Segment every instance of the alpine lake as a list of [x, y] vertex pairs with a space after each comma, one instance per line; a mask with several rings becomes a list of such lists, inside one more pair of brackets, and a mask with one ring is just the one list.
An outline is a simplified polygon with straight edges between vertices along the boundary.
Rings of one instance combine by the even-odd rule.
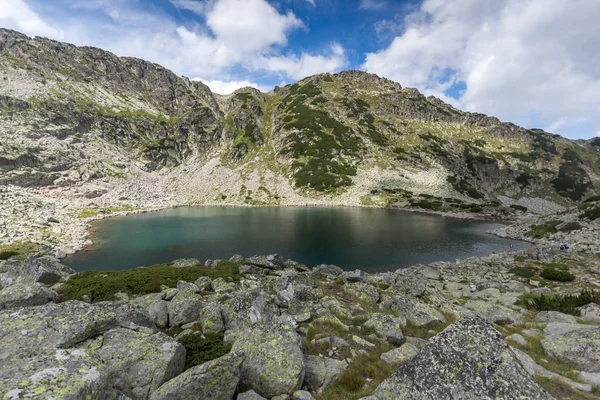
[[63, 261], [77, 271], [92, 270], [121, 270], [164, 263], [183, 258], [196, 258], [203, 262], [207, 259], [226, 259], [235, 254], [246, 256], [277, 253], [311, 267], [320, 264], [335, 264], [346, 270], [361, 269], [368, 272], [391, 271], [411, 265], [453, 260], [530, 247], [526, 242], [504, 239], [485, 233], [503, 226], [499, 223], [467, 220], [389, 209], [326, 207], [271, 207], [261, 208], [239, 207], [198, 207], [176, 208], [157, 212], [128, 215], [94, 222], [92, 238], [95, 244], [67, 258]]

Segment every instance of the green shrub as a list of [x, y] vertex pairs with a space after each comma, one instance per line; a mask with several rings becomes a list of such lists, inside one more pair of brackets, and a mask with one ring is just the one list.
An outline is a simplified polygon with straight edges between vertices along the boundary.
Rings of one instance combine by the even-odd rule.
[[12, 257], [15, 256], [19, 255], [19, 252], [13, 251], [1, 251], [0, 254], [0, 260], [7, 260]]
[[161, 286], [176, 287], [179, 280], [193, 282], [201, 276], [207, 276], [213, 279], [220, 277], [229, 278], [235, 281], [239, 280], [239, 269], [237, 263], [223, 262], [211, 269], [204, 266], [194, 266], [183, 268], [174, 268], [169, 264], [163, 264], [145, 268], [138, 268], [129, 270], [113, 271], [87, 271], [78, 273], [67, 280], [60, 291], [62, 301], [81, 299], [85, 295], [89, 295], [92, 302], [113, 300], [115, 294], [120, 292], [130, 295], [137, 295], [160, 292]]
[[596, 137], [592, 139], [591, 138], [590, 143], [593, 147], [594, 146], [600, 147], [600, 137]]
[[558, 229], [561, 232], [565, 232], [565, 233], [573, 231], [579, 230], [582, 228], [580, 224], [577, 222], [571, 222]]
[[[518, 267], [513, 267], [509, 272], [517, 276], [525, 278], [530, 278], [534, 276], [536, 271], [534, 269], [527, 267], [520, 267], [516, 266]], [[515, 261], [516, 259], [518, 257], [515, 257]], [[518, 260], [521, 261], [525, 261], [523, 260]]]
[[593, 202], [600, 201], [600, 195], [596, 195], [585, 199], [584, 201], [583, 199], [583, 203], [588, 203]]
[[534, 177], [532, 175], [526, 172], [522, 172], [516, 179], [516, 182], [520, 184], [521, 189], [522, 189], [530, 185], [531, 181]]
[[534, 238], [542, 238], [550, 234], [553, 234], [557, 232], [556, 226], [557, 226], [563, 222], [556, 220], [552, 220], [554, 221], [549, 221], [542, 224], [533, 225], [527, 235]]
[[553, 281], [565, 282], [569, 282], [575, 280], [575, 275], [566, 270], [556, 268], [552, 267], [545, 267], [541, 273], [540, 276], [545, 279]]
[[583, 214], [580, 215], [580, 219], [586, 218], [592, 221], [596, 220], [596, 219], [600, 218], [600, 207], [595, 207], [587, 209]]
[[191, 333], [180, 338], [179, 341], [186, 349], [186, 353], [185, 370], [195, 366], [200, 365], [229, 353], [231, 346], [225, 343], [223, 334], [205, 334], [203, 339], [203, 335]]
[[600, 291], [584, 290], [578, 295], [557, 295], [535, 294], [527, 294], [522, 297], [522, 302], [527, 308], [540, 311], [557, 311], [568, 314], [579, 316], [581, 312], [576, 308], [592, 303], [600, 304]]
[[511, 208], [518, 211], [527, 212], [528, 210], [528, 208], [527, 207], [515, 204], [514, 204], [509, 207]]
[[515, 256], [514, 259], [514, 261], [518, 262], [522, 262], [526, 261], [527, 257], [525, 256]]
[[581, 160], [578, 154], [571, 149], [564, 150], [563, 157], [563, 161], [560, 165], [558, 175], [552, 182], [553, 187], [558, 193], [575, 201], [580, 200], [591, 185], [589, 178], [584, 169], [580, 167]]

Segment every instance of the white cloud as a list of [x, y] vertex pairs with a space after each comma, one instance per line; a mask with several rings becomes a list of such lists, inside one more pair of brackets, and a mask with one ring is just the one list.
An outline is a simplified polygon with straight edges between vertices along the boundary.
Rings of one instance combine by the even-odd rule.
[[287, 41], [287, 33], [292, 30], [303, 26], [303, 24], [292, 12], [282, 15], [265, 0], [218, 0], [206, 14], [207, 25], [221, 43], [232, 51], [258, 51], [263, 50], [273, 45], [285, 45]]
[[266, 91], [266, 89], [257, 84], [257, 83], [245, 80], [237, 81], [206, 80], [201, 78], [195, 78], [192, 80], [197, 80], [201, 81], [208, 86], [215, 93], [226, 95], [234, 92], [235, 90], [246, 87], [252, 87], [262, 91]]
[[338, 44], [333, 44], [325, 54], [313, 55], [307, 53], [303, 53], [299, 56], [295, 55], [262, 57], [257, 59], [254, 63], [255, 69], [263, 69], [268, 71], [285, 73], [286, 75], [295, 79], [300, 79], [312, 75], [325, 72], [335, 72], [347, 65], [344, 49]]
[[35, 36], [52, 37], [60, 40], [64, 35], [62, 31], [53, 27], [47, 23], [22, 0], [0, 0], [0, 27], [12, 29], [19, 31], [28, 35]]
[[210, 2], [198, 0], [169, 0], [172, 5], [180, 9], [183, 9], [191, 11], [197, 14], [202, 15], [206, 12], [207, 8], [210, 4]]
[[385, 8], [387, 3], [383, 0], [361, 0], [360, 5], [360, 9], [371, 10], [381, 10]]
[[528, 0], [499, 0], [483, 3], [477, 0], [425, 0], [420, 9], [405, 18], [405, 31], [384, 50], [367, 54], [363, 68], [395, 80], [406, 86], [414, 86], [426, 92], [442, 94], [447, 83], [462, 81], [467, 86], [459, 101], [464, 108], [496, 115], [503, 119], [517, 121], [526, 119], [534, 115], [544, 124], [564, 129], [571, 125], [587, 121], [600, 126], [600, 115], [596, 112], [600, 99], [600, 25], [597, 21], [600, 10], [600, 0]]

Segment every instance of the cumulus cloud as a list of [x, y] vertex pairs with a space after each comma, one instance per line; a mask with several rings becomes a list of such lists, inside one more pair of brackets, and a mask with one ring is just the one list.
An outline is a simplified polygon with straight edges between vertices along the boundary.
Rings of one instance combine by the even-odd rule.
[[208, 86], [215, 93], [221, 94], [225, 95], [233, 93], [235, 90], [246, 87], [252, 87], [262, 91], [266, 90], [257, 83], [245, 80], [238, 81], [236, 80], [230, 81], [212, 80], [208, 80], [200, 78], [195, 78], [191, 80], [201, 81]]
[[360, 5], [360, 9], [371, 10], [381, 10], [385, 8], [386, 6], [386, 2], [382, 0], [361, 0]]
[[2, 0], [0, 7], [0, 26], [3, 27], [16, 30], [31, 36], [37, 36], [52, 37], [58, 39], [64, 38], [64, 33], [60, 30], [53, 27], [47, 23], [22, 0]]
[[600, 25], [597, 21], [600, 10], [600, 2], [596, 0], [529, 0], [499, 0], [483, 3], [477, 0], [425, 0], [418, 10], [408, 15], [404, 20], [405, 30], [381, 51], [367, 54], [363, 69], [395, 80], [406, 86], [416, 87], [428, 93], [444, 97], [444, 93], [457, 82], [462, 82], [467, 87], [459, 97], [459, 104], [464, 108], [496, 115], [503, 119], [517, 121], [534, 120], [563, 131], [571, 125], [590, 121], [600, 126], [598, 107], [600, 103]]
[[295, 55], [263, 57], [257, 59], [254, 63], [254, 68], [275, 72], [279, 72], [296, 79], [301, 79], [308, 76], [324, 72], [334, 72], [343, 68], [347, 63], [344, 49], [338, 44], [333, 44], [325, 54], [313, 54], [303, 53], [299, 56]]

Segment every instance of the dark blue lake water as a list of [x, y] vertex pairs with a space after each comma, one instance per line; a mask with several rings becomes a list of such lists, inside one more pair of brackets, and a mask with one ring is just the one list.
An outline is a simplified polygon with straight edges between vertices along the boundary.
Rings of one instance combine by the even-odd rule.
[[503, 226], [497, 223], [462, 220], [397, 210], [353, 208], [298, 207], [263, 208], [187, 207], [152, 213], [132, 215], [100, 221], [94, 224], [93, 247], [66, 258], [64, 262], [77, 270], [114, 270], [148, 266], [181, 258], [195, 257], [201, 260], [227, 258], [234, 254], [250, 255], [277, 253], [310, 266], [326, 263], [338, 265], [344, 269], [360, 268], [366, 271], [392, 270], [420, 263], [447, 261], [495, 252], [529, 247], [528, 243], [498, 238], [484, 232]]

